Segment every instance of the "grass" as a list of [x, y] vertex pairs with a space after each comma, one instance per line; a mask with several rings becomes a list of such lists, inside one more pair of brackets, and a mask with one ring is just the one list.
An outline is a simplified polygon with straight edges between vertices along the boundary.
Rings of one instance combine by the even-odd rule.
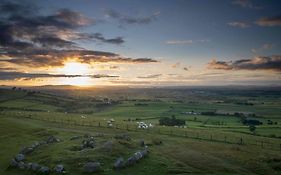
[[[227, 175], [234, 174], [280, 174], [281, 157], [280, 150], [281, 140], [275, 137], [281, 136], [280, 118], [276, 117], [280, 112], [277, 99], [271, 96], [267, 98], [255, 98], [254, 102], [267, 101], [261, 106], [243, 106], [230, 103], [221, 104], [213, 103], [215, 97], [189, 96], [194, 100], [200, 98], [199, 103], [189, 103], [188, 100], [178, 101], [167, 95], [165, 100], [155, 100], [153, 96], [135, 96], [135, 101], [131, 95], [130, 99], [122, 100], [121, 103], [100, 107], [102, 97], [97, 100], [85, 96], [84, 91], [82, 97], [56, 95], [55, 93], [43, 93], [29, 95], [25, 92], [6, 90], [1, 89], [0, 98], [0, 134], [0, 174], [11, 175], [21, 174], [26, 175], [32, 174], [32, 172], [15, 169], [7, 169], [10, 161], [23, 147], [44, 139], [51, 135], [61, 138], [62, 142], [44, 146], [26, 157], [28, 162], [37, 162], [52, 167], [59, 163], [63, 164], [70, 175], [82, 174], [82, 165], [88, 161], [101, 161], [103, 171], [96, 174], [135, 174], [139, 175], [146, 174], [223, 174]], [[247, 126], [242, 125], [237, 117], [227, 116], [185, 115], [181, 113], [192, 110], [199, 112], [213, 110], [236, 111], [254, 111], [259, 116], [264, 113], [263, 118], [255, 118], [265, 122], [269, 119], [279, 122], [277, 125], [269, 125], [265, 124], [257, 127], [255, 136], [250, 132]], [[138, 150], [142, 149], [139, 144], [140, 140], [144, 140], [150, 151], [149, 155], [134, 166], [118, 171], [112, 169], [113, 163], [120, 156], [127, 158]], [[96, 148], [82, 151], [75, 151], [75, 147], [80, 145], [83, 139], [69, 140], [74, 136], [82, 136], [87, 133], [93, 134], [104, 133], [103, 137], [96, 137]], [[176, 115], [177, 118], [185, 119], [187, 123], [187, 128], [163, 127], [158, 125], [158, 117]], [[136, 121], [127, 121], [129, 118], [133, 120], [137, 119], [156, 125], [149, 130], [137, 129]], [[132, 140], [130, 141], [118, 140], [113, 137], [119, 133], [128, 133]], [[249, 97], [237, 96], [220, 96], [219, 99], [248, 99]], [[112, 151], [105, 150], [103, 146], [106, 141], [112, 141]], [[115, 118], [114, 128], [107, 128], [107, 119]], [[76, 104], [75, 112], [67, 112], [70, 104]], [[244, 145], [237, 144], [242, 137]], [[134, 105], [137, 103], [144, 103], [148, 105]], [[55, 105], [56, 100], [61, 103]], [[174, 92], [175, 97], [179, 92]], [[119, 96], [114, 96], [117, 100]], [[158, 144], [160, 140], [163, 144]]]

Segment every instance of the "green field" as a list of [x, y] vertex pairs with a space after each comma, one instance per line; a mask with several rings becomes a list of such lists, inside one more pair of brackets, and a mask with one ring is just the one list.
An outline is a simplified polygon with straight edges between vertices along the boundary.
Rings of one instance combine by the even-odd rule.
[[[219, 88], [149, 88], [145, 89], [129, 88], [99, 88], [89, 89], [67, 88], [63, 89], [47, 88], [42, 87], [24, 90], [5, 88], [0, 89], [0, 174], [6, 175], [27, 174], [37, 174], [29, 170], [9, 167], [11, 159], [24, 147], [52, 136], [59, 138], [60, 142], [43, 146], [26, 156], [26, 162], [35, 162], [52, 168], [58, 164], [63, 164], [68, 174], [83, 174], [83, 165], [90, 161], [97, 161], [101, 163], [102, 171], [93, 174], [244, 174], [281, 174], [281, 92], [277, 89], [237, 89], [227, 88], [223, 90]], [[143, 149], [140, 145], [141, 139], [148, 146], [149, 154], [134, 165], [120, 170], [114, 170], [113, 165], [116, 159], [121, 156], [126, 159], [136, 151]], [[159, 126], [159, 118], [173, 116], [186, 122], [185, 127]], [[94, 136], [96, 145], [93, 149], [76, 150], [75, 148], [81, 145], [85, 133]], [[234, 113], [243, 113], [248, 120], [257, 120], [263, 124], [257, 125], [255, 131], [250, 131], [248, 126]], [[146, 129], [139, 129], [137, 122], [151, 123], [153, 127]], [[128, 134], [131, 140], [116, 139], [115, 136], [124, 133]], [[112, 126], [108, 126], [108, 120], [114, 119]], [[111, 143], [109, 151], [105, 145], [107, 141]], [[69, 140], [74, 136], [82, 136], [76, 140]], [[204, 112], [215, 112], [211, 115], [204, 114]]]

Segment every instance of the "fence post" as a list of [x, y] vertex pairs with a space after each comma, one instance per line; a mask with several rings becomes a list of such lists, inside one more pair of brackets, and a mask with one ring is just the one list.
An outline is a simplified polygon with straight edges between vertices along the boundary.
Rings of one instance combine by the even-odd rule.
[[243, 144], [243, 140], [241, 136], [240, 141], [241, 146]]
[[99, 128], [101, 126], [99, 121], [98, 126]]
[[127, 123], [126, 128], [128, 132], [129, 130], [128, 124]]
[[227, 140], [227, 137], [225, 135], [224, 137], [224, 141], [226, 144]]
[[213, 140], [212, 137], [212, 133], [210, 136], [210, 140], [212, 141]]

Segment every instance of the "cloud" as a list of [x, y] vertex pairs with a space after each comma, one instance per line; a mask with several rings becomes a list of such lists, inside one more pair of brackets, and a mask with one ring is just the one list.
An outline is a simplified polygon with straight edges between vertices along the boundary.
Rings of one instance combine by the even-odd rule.
[[115, 78], [120, 77], [115, 75], [99, 74], [95, 74], [97, 75], [92, 75], [89, 77], [94, 78]]
[[18, 72], [14, 72], [0, 71], [0, 80], [11, 80], [22, 79], [27, 80], [41, 78], [69, 78], [82, 77], [99, 78], [111, 78], [118, 77], [120, 76], [112, 75], [103, 74], [87, 75], [75, 75], [57, 74], [39, 73], [32, 73]]
[[233, 21], [235, 22], [231, 22], [227, 23], [229, 26], [241, 28], [246, 28], [250, 27], [250, 25], [244, 22], [243, 22]]
[[194, 42], [191, 40], [171, 40], [164, 42], [169, 45], [182, 45], [191, 44]]
[[280, 72], [281, 70], [281, 55], [273, 55], [275, 56], [265, 57], [256, 57], [252, 59], [243, 59], [234, 61], [230, 61], [228, 62], [212, 60], [212, 61], [208, 63], [207, 68], [211, 69], [230, 70], [268, 70]]
[[257, 20], [256, 23], [257, 25], [262, 26], [270, 26], [268, 27], [277, 26], [281, 26], [281, 17], [280, 15], [278, 16], [268, 17], [264, 17]]
[[254, 9], [262, 9], [262, 7], [254, 5], [251, 1], [252, 0], [236, 0], [232, 2], [232, 4], [237, 5], [241, 6], [239, 7]]
[[152, 74], [154, 75], [140, 76], [136, 78], [146, 79], [150, 79], [157, 78], [162, 76], [162, 74]]
[[[41, 15], [37, 11], [37, 7], [30, 4], [13, 3], [2, 1], [0, 4], [0, 11], [1, 15], [0, 22], [0, 61], [21, 65], [34, 67], [63, 66], [65, 61], [68, 59], [74, 59], [81, 62], [90, 64], [92, 62], [118, 62], [141, 63], [156, 62], [158, 61], [151, 58], [129, 58], [110, 52], [105, 52], [89, 50], [83, 48], [79, 46], [76, 40], [93, 40], [105, 43], [116, 44], [120, 44], [124, 43], [123, 37], [107, 38], [100, 33], [84, 33], [79, 29], [95, 24], [95, 20], [84, 16], [80, 13], [67, 9], [59, 9], [56, 13], [48, 15]], [[16, 11], [9, 11], [12, 9], [16, 9]]]
[[265, 43], [267, 44], [263, 44], [260, 48], [254, 48], [250, 50], [254, 53], [261, 52], [265, 50], [272, 49], [274, 46], [274, 44], [269, 43]]
[[120, 23], [123, 24], [148, 24], [157, 19], [157, 18], [160, 14], [160, 12], [156, 12], [153, 14], [149, 16], [137, 17], [133, 17], [122, 14], [112, 9], [110, 9], [106, 11], [106, 16], [119, 20]]

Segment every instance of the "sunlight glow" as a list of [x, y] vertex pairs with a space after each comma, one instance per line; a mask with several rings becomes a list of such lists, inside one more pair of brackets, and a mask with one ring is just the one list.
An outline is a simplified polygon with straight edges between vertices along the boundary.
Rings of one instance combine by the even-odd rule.
[[66, 75], [85, 75], [90, 73], [90, 70], [88, 65], [86, 64], [75, 62], [69, 62], [65, 63], [65, 64], [63, 68], [58, 69], [58, 73], [59, 72]]

